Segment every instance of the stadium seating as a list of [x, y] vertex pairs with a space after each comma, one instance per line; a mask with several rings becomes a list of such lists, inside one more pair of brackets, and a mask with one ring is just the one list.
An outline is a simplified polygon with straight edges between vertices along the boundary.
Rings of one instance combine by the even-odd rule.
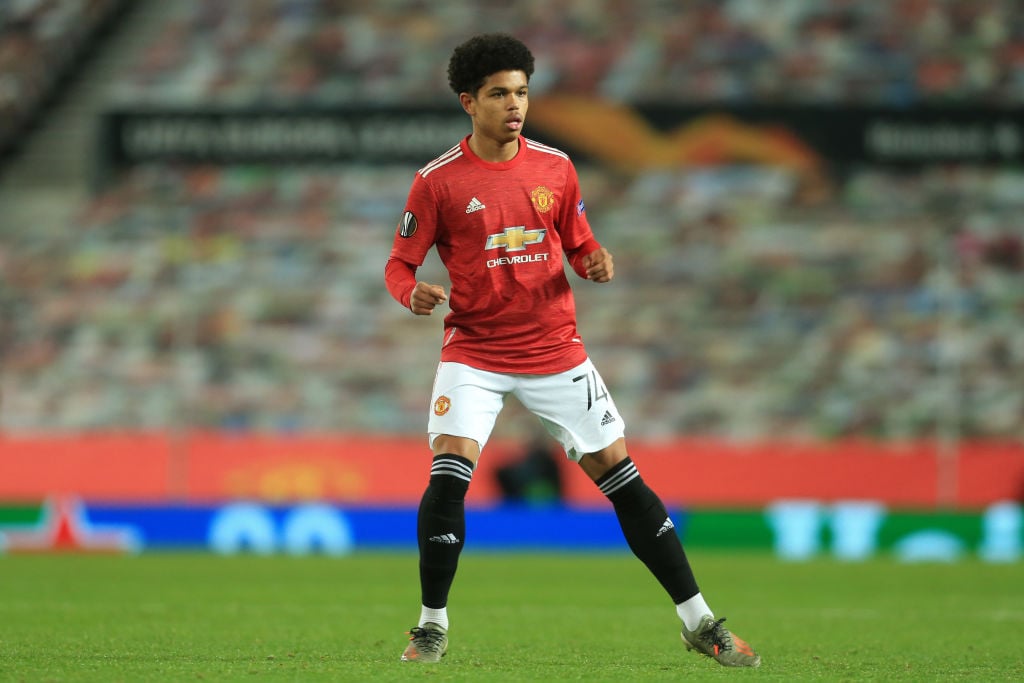
[[[625, 178], [599, 166], [580, 167], [588, 214], [599, 236], [616, 256], [618, 279], [607, 288], [576, 281], [582, 333], [635, 435], [707, 434], [737, 439], [799, 436], [908, 438], [947, 429], [954, 436], [1024, 437], [1024, 173], [1008, 168], [933, 168], [913, 173], [867, 167], [845, 169], [814, 194], [783, 168], [735, 166], [648, 171]], [[440, 320], [413, 317], [389, 298], [381, 274], [414, 168], [407, 166], [135, 167], [86, 204], [61, 234], [4, 231], [0, 248], [0, 349], [3, 359], [4, 428], [12, 431], [190, 427], [197, 428], [420, 433], [440, 337]], [[540, 94], [555, 88], [631, 101], [846, 103], [984, 102], [1018, 106], [1024, 102], [1024, 31], [1010, 19], [1012, 3], [941, 0], [889, 3], [781, 1], [767, 18], [757, 0], [679, 3], [569, 0], [558, 13], [541, 3], [480, 3], [504, 30], [530, 34], [540, 62], [534, 88]], [[469, 5], [389, 0], [352, 14], [346, 2], [189, 0], [175, 4], [175, 19], [112, 87], [112, 102], [155, 105], [209, 103], [260, 105], [447, 100], [443, 70], [452, 43], [479, 28]]]
[[27, 0], [22, 2], [0, 3], [0, 158], [16, 143], [18, 138], [33, 121], [33, 117], [60, 86], [60, 80], [74, 67], [91, 40], [107, 21], [125, 4], [123, 0], [78, 0], [61, 2], [53, 0]]
[[[1024, 176], [1018, 172], [969, 170], [907, 175], [868, 169], [853, 174], [826, 200], [804, 200], [793, 177], [778, 169], [728, 168], [642, 174], [623, 186], [598, 167], [582, 172], [590, 219], [617, 259], [619, 276], [609, 288], [576, 282], [584, 337], [636, 434], [655, 436], [684, 432], [747, 438], [787, 435], [908, 437], [932, 433], [947, 411], [960, 412], [962, 434], [1020, 436], [1024, 388], [1024, 261], [1020, 242]], [[416, 318], [392, 301], [382, 285], [382, 269], [412, 172], [409, 168], [346, 166], [279, 170], [250, 167], [180, 169], [140, 167], [89, 205], [62, 239], [24, 236], [9, 246], [3, 276], [11, 343], [6, 354], [5, 419], [11, 429], [82, 429], [187, 425], [232, 429], [406, 431], [422, 430], [424, 392], [433, 374], [440, 334], [439, 320]]]
[[307, 0], [265, 0], [241, 3], [218, 0], [188, 0], [176, 3], [176, 17], [116, 87], [117, 97], [126, 102], [266, 104], [301, 101], [318, 103], [420, 101], [447, 99], [444, 69], [450, 49], [468, 34], [496, 28], [528, 38], [538, 58], [538, 77], [530, 84], [537, 95], [551, 90], [600, 95], [614, 100], [666, 102], [779, 102], [905, 105], [921, 102], [983, 102], [1010, 106], [1024, 104], [1024, 34], [1013, 1], [917, 0], [913, 2], [821, 2], [817, 0], [777, 0], [767, 12], [763, 0], [703, 0], [692, 2], [566, 0], [553, 9], [546, 2], [423, 3], [417, 0], [390, 0], [352, 8], [350, 3]]

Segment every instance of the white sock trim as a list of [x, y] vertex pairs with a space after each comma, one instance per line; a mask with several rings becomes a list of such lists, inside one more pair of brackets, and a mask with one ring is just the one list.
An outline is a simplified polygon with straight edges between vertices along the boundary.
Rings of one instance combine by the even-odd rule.
[[687, 629], [691, 631], [698, 627], [703, 616], [709, 616], [714, 617], [714, 615], [699, 591], [696, 595], [683, 602], [676, 605], [677, 614]]
[[446, 607], [437, 609], [421, 606], [421, 614], [418, 625], [421, 627], [428, 622], [436, 624], [447, 630], [449, 626], [447, 611]]

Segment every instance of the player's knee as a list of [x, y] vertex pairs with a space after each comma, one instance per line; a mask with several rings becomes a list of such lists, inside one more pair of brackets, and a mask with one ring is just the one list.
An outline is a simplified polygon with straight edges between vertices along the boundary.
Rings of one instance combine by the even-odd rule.
[[439, 434], [433, 440], [431, 444], [435, 456], [448, 455], [456, 455], [468, 459], [475, 466], [480, 456], [480, 448], [478, 443], [474, 439], [446, 434]]
[[591, 453], [586, 454], [580, 459], [579, 464], [586, 474], [594, 481], [600, 478], [617, 465], [629, 457], [625, 444], [624, 438], [620, 438], [607, 447]]
[[442, 500], [460, 500], [464, 498], [468, 490], [474, 469], [474, 463], [469, 459], [456, 454], [444, 453], [434, 457], [432, 464], [428, 487], [432, 494]]

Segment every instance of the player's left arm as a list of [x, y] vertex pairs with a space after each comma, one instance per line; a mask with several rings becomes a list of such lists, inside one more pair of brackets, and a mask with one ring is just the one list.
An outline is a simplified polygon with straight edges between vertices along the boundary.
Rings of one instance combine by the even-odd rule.
[[584, 255], [581, 260], [581, 264], [586, 274], [586, 278], [597, 283], [606, 283], [611, 281], [614, 276], [614, 268], [612, 255], [604, 246], [599, 248]]
[[561, 236], [567, 259], [574, 271], [582, 278], [599, 283], [610, 282], [614, 275], [612, 254], [598, 242], [594, 236], [587, 218], [576, 171], [571, 161], [568, 162], [563, 193], [564, 198], [558, 218], [558, 229]]

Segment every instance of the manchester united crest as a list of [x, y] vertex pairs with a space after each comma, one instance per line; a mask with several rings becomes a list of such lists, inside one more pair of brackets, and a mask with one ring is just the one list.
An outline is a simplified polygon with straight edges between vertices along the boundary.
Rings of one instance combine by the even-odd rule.
[[531, 192], [531, 201], [537, 210], [541, 213], [547, 213], [553, 208], [554, 202], [554, 194], [551, 190], [544, 186], [539, 186]]
[[442, 395], [435, 400], [434, 405], [434, 413], [438, 416], [443, 416], [448, 412], [451, 406], [451, 400], [446, 396]]

